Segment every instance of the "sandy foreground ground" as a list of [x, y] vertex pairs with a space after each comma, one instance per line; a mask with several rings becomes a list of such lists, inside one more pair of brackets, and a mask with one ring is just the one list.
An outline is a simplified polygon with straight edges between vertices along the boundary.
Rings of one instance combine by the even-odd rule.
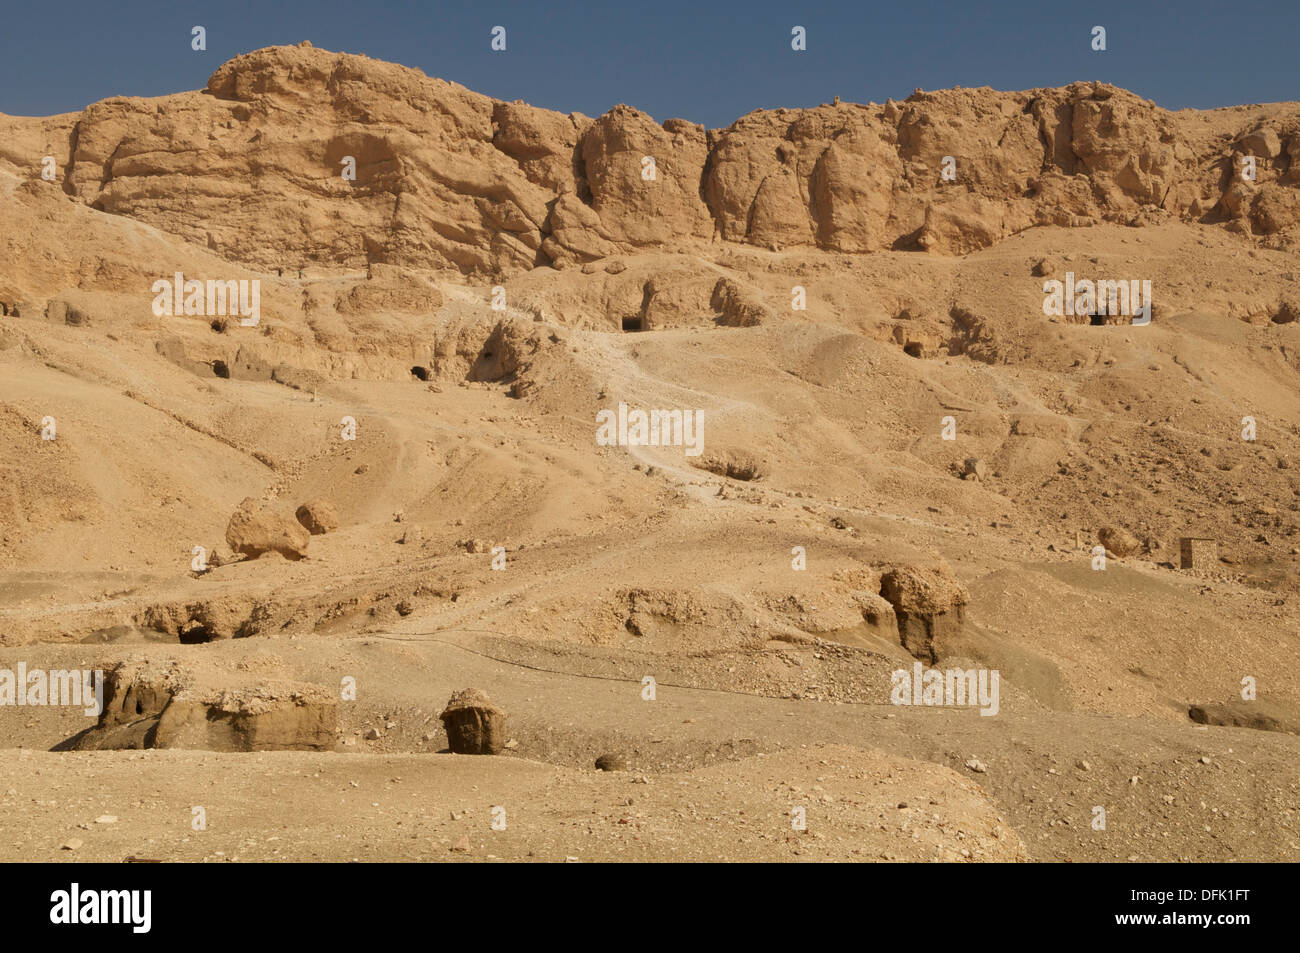
[[[768, 698], [728, 691], [660, 686], [655, 701], [642, 701], [640, 680], [504, 665], [453, 643], [361, 638], [318, 652], [277, 651], [304, 666], [304, 678], [345, 663], [367, 684], [401, 684], [383, 703], [346, 708], [340, 752], [221, 753], [167, 750], [112, 752], [5, 751], [0, 772], [4, 841], [9, 859], [121, 861], [129, 857], [166, 860], [386, 859], [655, 860], [1188, 860], [1283, 859], [1298, 856], [1293, 737], [1244, 729], [1184, 726], [1115, 715], [1027, 712], [987, 718], [973, 712]], [[439, 754], [446, 737], [435, 730], [439, 699], [464, 681], [483, 686], [512, 713], [512, 748], [499, 757]], [[64, 712], [61, 726], [27, 714], [26, 736], [42, 744], [67, 736], [86, 716]], [[623, 756], [627, 771], [594, 772], [592, 762], [606, 752]], [[1107, 806], [1107, 830], [1092, 830], [1093, 805]], [[364, 741], [364, 725], [391, 726], [379, 741]], [[206, 647], [231, 652], [253, 640]], [[20, 728], [11, 718], [3, 727], [10, 738]], [[199, 807], [207, 829], [192, 830]], [[794, 828], [801, 807], [806, 830]]]

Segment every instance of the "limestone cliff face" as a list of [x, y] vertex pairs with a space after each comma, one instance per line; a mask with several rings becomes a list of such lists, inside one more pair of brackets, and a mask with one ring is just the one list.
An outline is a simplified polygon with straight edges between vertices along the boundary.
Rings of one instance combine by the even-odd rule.
[[[1300, 240], [1300, 106], [1292, 104], [1171, 113], [1116, 87], [1090, 83], [1021, 92], [966, 89], [916, 93], [903, 102], [757, 111], [718, 131], [673, 118], [661, 124], [636, 109], [621, 105], [595, 120], [492, 99], [406, 67], [305, 47], [271, 47], [235, 58], [214, 72], [205, 90], [155, 99], [113, 98], [74, 114], [41, 120], [0, 117], [0, 164], [24, 176], [38, 176], [42, 155], [55, 155], [64, 191], [96, 209], [132, 217], [252, 266], [292, 268], [314, 262], [356, 267], [375, 262], [456, 270], [468, 275], [504, 275], [539, 266], [565, 267], [628, 251], [715, 241], [857, 253], [893, 248], [959, 256], [1036, 224], [1085, 225], [1102, 220], [1137, 225], [1172, 217], [1216, 224], [1278, 248]], [[1254, 156], [1254, 182], [1239, 174], [1245, 155]], [[342, 178], [345, 156], [355, 159], [356, 181]]]

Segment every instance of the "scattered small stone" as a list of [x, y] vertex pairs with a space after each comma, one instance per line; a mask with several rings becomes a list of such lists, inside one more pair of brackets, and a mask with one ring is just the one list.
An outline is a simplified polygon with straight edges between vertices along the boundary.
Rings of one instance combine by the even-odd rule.
[[985, 773], [987, 770], [986, 766], [976, 758], [971, 758], [965, 762], [965, 767], [975, 773]]
[[1060, 271], [1063, 266], [1059, 260], [1053, 256], [1048, 256], [1038, 260], [1033, 266], [1032, 271], [1032, 275], [1036, 277], [1049, 277]]

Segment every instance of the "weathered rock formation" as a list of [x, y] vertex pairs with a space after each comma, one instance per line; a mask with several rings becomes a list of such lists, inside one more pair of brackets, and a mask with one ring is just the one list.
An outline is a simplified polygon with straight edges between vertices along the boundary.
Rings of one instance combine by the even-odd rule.
[[[312, 261], [352, 267], [386, 263], [498, 276], [545, 265], [565, 267], [628, 251], [715, 241], [857, 253], [896, 248], [959, 256], [1037, 224], [1076, 226], [1108, 221], [1142, 226], [1169, 218], [1216, 223], [1279, 248], [1300, 239], [1300, 106], [1171, 112], [1111, 85], [1081, 82], [1062, 88], [1001, 93], [987, 88], [916, 92], [905, 101], [757, 111], [718, 131], [673, 118], [661, 123], [624, 104], [594, 120], [492, 99], [415, 70], [363, 57], [304, 47], [271, 47], [236, 57], [216, 70], [203, 91], [152, 99], [115, 97], [68, 116], [40, 120], [0, 117], [0, 166], [38, 178], [42, 155], [55, 155], [64, 192], [95, 208], [147, 222], [237, 262], [289, 272]], [[377, 288], [361, 286], [341, 297], [339, 310], [373, 308]], [[259, 207], [259, 228], [247, 229], [243, 209]], [[1244, 157], [1253, 157], [1254, 179], [1242, 175]]]
[[337, 530], [339, 525], [337, 513], [332, 505], [326, 500], [316, 499], [304, 503], [297, 508], [295, 515], [299, 523], [312, 535], [320, 535]]
[[967, 592], [943, 563], [924, 567], [907, 565], [890, 568], [882, 573], [880, 594], [894, 609], [901, 644], [917, 659], [932, 665], [938, 661], [942, 641], [959, 637], [965, 621], [965, 608], [969, 600]]
[[256, 558], [269, 552], [276, 552], [291, 560], [297, 560], [305, 557], [311, 534], [305, 526], [297, 520], [275, 511], [251, 498], [246, 498], [231, 517], [226, 532], [226, 540], [231, 549], [250, 558]]
[[167, 661], [127, 661], [105, 674], [103, 708], [96, 725], [60, 745], [63, 750], [174, 748], [220, 751], [332, 750], [337, 740], [337, 702], [323, 687], [265, 678], [237, 689], [228, 687], [230, 679], [210, 673], [200, 674]]
[[507, 714], [492, 702], [483, 691], [471, 688], [455, 693], [440, 716], [448, 735], [450, 751], [459, 754], [498, 754], [503, 750], [507, 740], [505, 733]]

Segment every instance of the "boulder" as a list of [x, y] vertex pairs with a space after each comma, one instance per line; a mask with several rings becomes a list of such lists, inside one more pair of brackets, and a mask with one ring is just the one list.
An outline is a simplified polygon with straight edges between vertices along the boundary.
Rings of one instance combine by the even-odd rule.
[[299, 523], [312, 535], [320, 535], [337, 530], [339, 525], [338, 515], [331, 503], [321, 499], [315, 499], [304, 503], [297, 508], [295, 515]]
[[1120, 527], [1109, 526], [1101, 528], [1098, 532], [1098, 539], [1109, 554], [1120, 557], [1132, 556], [1140, 552], [1142, 544], [1137, 537]]
[[507, 739], [505, 734], [507, 714], [493, 703], [482, 690], [471, 688], [455, 693], [440, 716], [446, 730], [451, 751], [458, 754], [499, 754]]
[[308, 530], [296, 520], [270, 509], [252, 498], [246, 498], [230, 519], [226, 532], [226, 541], [233, 551], [251, 558], [256, 558], [271, 552], [278, 553], [290, 560], [298, 560], [305, 557], [310, 538]]

